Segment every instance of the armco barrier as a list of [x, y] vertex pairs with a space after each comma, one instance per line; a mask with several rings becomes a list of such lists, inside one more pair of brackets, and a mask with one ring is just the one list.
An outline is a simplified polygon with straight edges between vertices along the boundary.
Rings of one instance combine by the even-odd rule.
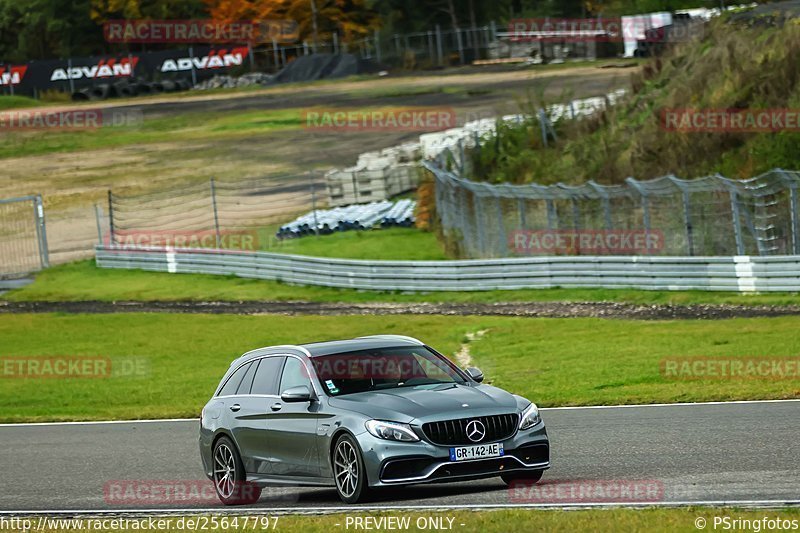
[[282, 281], [297, 284], [359, 289], [412, 291], [465, 291], [532, 288], [628, 288], [654, 290], [702, 290], [743, 292], [800, 291], [800, 256], [671, 257], [615, 256], [573, 256], [441, 261], [371, 261], [322, 258], [255, 252], [203, 249], [179, 249], [97, 246], [96, 259], [99, 268], [137, 269], [175, 273], [203, 273]]

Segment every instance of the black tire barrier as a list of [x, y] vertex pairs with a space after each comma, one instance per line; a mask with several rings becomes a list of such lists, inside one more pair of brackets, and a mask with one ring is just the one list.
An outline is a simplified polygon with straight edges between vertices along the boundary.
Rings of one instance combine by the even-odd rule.
[[90, 90], [85, 88], [80, 90], [73, 92], [71, 96], [72, 101], [87, 101], [91, 99]]
[[90, 89], [90, 95], [91, 99], [100, 100], [105, 100], [111, 96], [112, 86], [108, 84], [101, 84], [94, 87]]
[[138, 93], [138, 95], [148, 95], [153, 93], [152, 88], [150, 84], [145, 82], [138, 82], [135, 86]]
[[152, 82], [154, 83], [150, 84], [151, 90], [152, 93], [156, 94], [165, 92], [164, 88], [162, 83], [158, 82]]
[[177, 85], [174, 81], [170, 80], [165, 80], [161, 82], [161, 85], [164, 92], [173, 92], [178, 90], [178, 86]]
[[179, 91], [180, 90], [183, 91], [188, 90], [192, 87], [191, 83], [187, 80], [183, 79], [180, 79], [175, 81]]
[[138, 94], [134, 86], [133, 86], [126, 81], [114, 84], [114, 88], [116, 91], [118, 96], [123, 97], [133, 97]]

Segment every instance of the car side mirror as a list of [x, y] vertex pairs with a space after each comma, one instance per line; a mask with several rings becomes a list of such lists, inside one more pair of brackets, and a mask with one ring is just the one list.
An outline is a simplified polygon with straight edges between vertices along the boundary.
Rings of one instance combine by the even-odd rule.
[[475, 367], [468, 367], [465, 372], [476, 382], [480, 383], [484, 380], [484, 376], [483, 372], [479, 369]]
[[310, 390], [305, 384], [287, 389], [281, 393], [281, 400], [287, 403], [291, 403], [310, 402], [313, 398]]

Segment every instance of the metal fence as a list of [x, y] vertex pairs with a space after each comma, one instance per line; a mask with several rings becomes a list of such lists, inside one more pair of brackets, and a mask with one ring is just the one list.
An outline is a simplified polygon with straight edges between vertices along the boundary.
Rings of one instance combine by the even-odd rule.
[[[622, 255], [712, 256], [800, 254], [800, 224], [798, 220], [798, 188], [800, 184], [800, 172], [777, 169], [747, 180], [732, 180], [719, 175], [687, 180], [671, 175], [647, 181], [628, 178], [622, 185], [604, 186], [591, 181], [581, 186], [553, 185], [496, 185], [471, 181], [445, 168], [444, 160], [424, 162], [425, 167], [434, 174], [436, 182], [436, 208], [445, 237], [461, 256], [473, 258], [505, 257], [535, 253], [530, 247], [520, 246], [520, 237], [568, 232], [589, 234], [630, 231], [639, 232], [658, 241], [660, 245]], [[549, 250], [554, 255], [590, 255], [578, 247]]]
[[222, 250], [198, 250], [146, 247], [97, 246], [96, 253], [98, 267], [106, 268], [135, 269], [174, 273], [202, 273], [271, 280], [308, 285], [387, 291], [472, 291], [531, 288], [629, 288], [653, 290], [708, 290], [743, 292], [800, 291], [800, 256], [744, 257], [557, 257], [446, 261], [373, 261], [334, 259], [255, 252], [251, 253]]
[[498, 25], [493, 21], [487, 24], [450, 28], [437, 25], [425, 31], [409, 33], [392, 33], [385, 31], [376, 31], [371, 35], [351, 41], [341, 41], [335, 33], [327, 40], [289, 44], [272, 43], [251, 50], [251, 68], [276, 71], [284, 67], [296, 57], [318, 53], [352, 53], [363, 59], [371, 59], [380, 64], [402, 67], [409, 69], [443, 67], [469, 64], [477, 60], [508, 58], [527, 58], [548, 61], [563, 61], [567, 59], [594, 59], [598, 57], [613, 57], [622, 51], [621, 45], [598, 48], [595, 42], [576, 43], [566, 39], [562, 42], [556, 42], [550, 37], [535, 39], [525, 42], [514, 42], [515, 35], [504, 31], [498, 31]]
[[42, 198], [38, 195], [0, 200], [0, 277], [10, 277], [25, 274], [49, 266], [45, 219]]
[[337, 35], [333, 34], [330, 40], [322, 40], [316, 43], [306, 41], [298, 44], [284, 44], [276, 43], [252, 50], [253, 67], [269, 70], [276, 70], [286, 66], [294, 57], [319, 53], [352, 53], [364, 59], [372, 59], [380, 64], [416, 68], [438, 67], [469, 63], [475, 60], [489, 57], [496, 54], [498, 33], [496, 23], [492, 23], [485, 25], [449, 29], [438, 26], [426, 31], [402, 34], [376, 31], [370, 36], [348, 42], [340, 41]]
[[108, 191], [107, 225], [98, 218], [99, 240], [107, 244], [143, 245], [175, 241], [179, 236], [188, 244], [196, 242], [197, 238], [210, 237], [212, 247], [225, 247], [226, 235], [249, 230], [259, 230], [255, 240], [249, 244], [257, 249], [269, 249], [280, 224], [293, 217], [321, 207], [325, 203], [324, 182], [313, 173], [299, 176], [279, 176], [232, 181], [209, 180], [144, 194], [129, 194]]

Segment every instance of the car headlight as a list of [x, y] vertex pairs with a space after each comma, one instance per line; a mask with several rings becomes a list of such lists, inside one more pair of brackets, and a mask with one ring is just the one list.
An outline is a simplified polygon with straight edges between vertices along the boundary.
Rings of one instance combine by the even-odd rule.
[[520, 420], [519, 429], [524, 430], [532, 427], [538, 424], [541, 420], [538, 408], [535, 404], [531, 403], [528, 407], [524, 409], [521, 415]]
[[376, 420], [370, 420], [366, 422], [366, 429], [374, 436], [382, 439], [409, 442], [415, 442], [420, 440], [409, 424]]

